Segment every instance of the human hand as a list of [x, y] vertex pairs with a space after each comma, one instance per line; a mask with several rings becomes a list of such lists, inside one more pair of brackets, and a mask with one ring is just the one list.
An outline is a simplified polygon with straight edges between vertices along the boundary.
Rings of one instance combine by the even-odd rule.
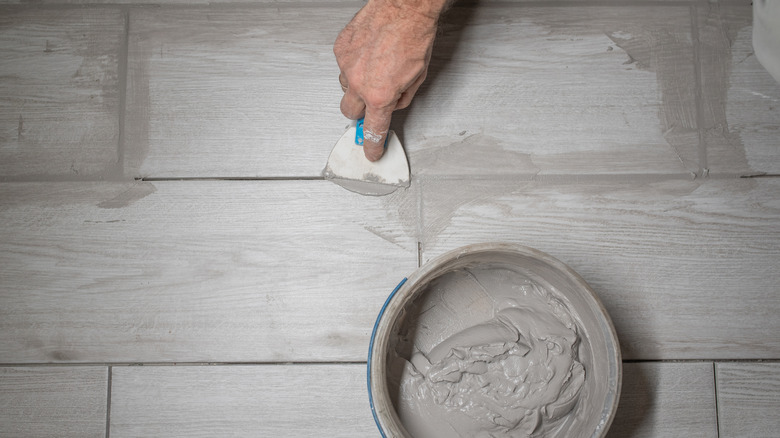
[[346, 117], [354, 120], [364, 117], [364, 153], [371, 162], [381, 158], [393, 111], [405, 108], [409, 105], [426, 76], [436, 32], [438, 17], [445, 5], [445, 0], [369, 0], [339, 35], [334, 45], [334, 51], [340, 70], [339, 80], [345, 93], [341, 101], [341, 111]]

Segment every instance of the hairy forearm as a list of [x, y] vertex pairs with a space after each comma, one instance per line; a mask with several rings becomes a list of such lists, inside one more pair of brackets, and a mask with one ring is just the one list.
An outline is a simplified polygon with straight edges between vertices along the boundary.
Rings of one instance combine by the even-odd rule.
[[414, 14], [436, 20], [454, 0], [369, 0], [368, 3], [375, 3], [378, 5], [388, 5], [397, 9], [403, 18], [411, 18], [408, 14]]

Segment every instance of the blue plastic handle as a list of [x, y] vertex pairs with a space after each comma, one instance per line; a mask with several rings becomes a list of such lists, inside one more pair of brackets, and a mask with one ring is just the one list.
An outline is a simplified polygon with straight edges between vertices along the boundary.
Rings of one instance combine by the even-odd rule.
[[362, 146], [364, 142], [364, 134], [363, 130], [364, 118], [360, 118], [362, 119], [357, 120], [356, 133], [355, 140], [355, 144], [360, 145]]
[[[364, 118], [362, 118], [357, 120], [355, 140], [355, 144], [362, 146], [364, 143], [364, 131], [363, 127], [364, 123]], [[389, 135], [387, 135], [385, 140], [384, 147], [386, 150], [389, 138]]]

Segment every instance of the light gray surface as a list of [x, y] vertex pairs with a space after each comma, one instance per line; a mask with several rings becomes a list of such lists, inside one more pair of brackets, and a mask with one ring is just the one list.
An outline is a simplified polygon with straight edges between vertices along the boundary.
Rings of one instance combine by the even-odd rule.
[[385, 297], [402, 277], [416, 267], [417, 243], [404, 233], [398, 218], [384, 208], [382, 199], [356, 195], [326, 181], [203, 181], [199, 182], [112, 183], [6, 183], [0, 196], [0, 266], [4, 266], [0, 286], [0, 360], [7, 363], [46, 362], [131, 362], [186, 361], [259, 362], [365, 360], [370, 327]]
[[57, 437], [90, 438], [104, 437], [106, 432], [106, 419], [108, 384], [108, 371], [106, 367], [93, 366], [89, 367], [0, 367], [0, 437], [17, 438]]
[[35, 10], [16, 8], [2, 8], [0, 14], [0, 182], [5, 178], [48, 179], [106, 177], [117, 173], [119, 131], [119, 55], [125, 23], [121, 11], [114, 9]]
[[[172, 5], [176, 6], [183, 5], [204, 5], [225, 3], [229, 5], [234, 4], [261, 4], [284, 5], [288, 4], [297, 5], [305, 4], [309, 5], [316, 4], [322, 4], [322, 1], [312, 0], [194, 0], [42, 0], [41, 3], [55, 5], [59, 5], [63, 4], [68, 5], [95, 4], [108, 5], [139, 5], [144, 6], [148, 5], [152, 6], [157, 5]], [[512, 3], [537, 2], [540, 0], [481, 0], [484, 4], [493, 3]], [[365, 0], [336, 0], [327, 2], [332, 4], [337, 3], [345, 4], [352, 3], [356, 9], [361, 5], [365, 3]], [[0, 0], [0, 5], [5, 5], [24, 4], [24, 0]], [[689, 3], [691, 0], [656, 0], [672, 3]], [[611, 0], [612, 1], [625, 3], [626, 1], [645, 2], [647, 0]], [[584, 5], [590, 4], [593, 0], [572, 0], [580, 2]], [[470, 4], [474, 4], [477, 0], [463, 0], [463, 3]], [[729, 1], [741, 1], [744, 5], [744, 0], [726, 0]]]
[[780, 275], [776, 268], [780, 257], [780, 214], [777, 196], [780, 191], [780, 179], [686, 181], [601, 183], [557, 184], [488, 179], [474, 182], [452, 194], [452, 180], [423, 181], [423, 261], [465, 244], [484, 241], [508, 241], [533, 247], [559, 258], [578, 272], [597, 291], [616, 325], [624, 359], [777, 358], [780, 353], [780, 318], [780, 296], [776, 293]]
[[[147, 183], [7, 183], [2, 196], [0, 258], [7, 272], [0, 279], [3, 308], [0, 355], [6, 362], [51, 361], [217, 361], [364, 360], [368, 332], [383, 298], [402, 277], [414, 271], [417, 254], [405, 196], [415, 197], [411, 190], [392, 198], [362, 197], [325, 181], [174, 181]], [[529, 183], [501, 196], [487, 190], [458, 206], [437, 203], [435, 184], [425, 183], [423, 260], [468, 243], [495, 240], [517, 242], [548, 252], [573, 267], [597, 291], [616, 325], [625, 359], [773, 358], [780, 354], [779, 333], [776, 259], [780, 250], [777, 202], [772, 200], [780, 182], [773, 179], [641, 184], [560, 186]], [[477, 190], [496, 183], [482, 180], [469, 186]]]
[[365, 368], [361, 364], [330, 365], [193, 366], [173, 367], [114, 367], [112, 375], [112, 416], [110, 436], [116, 438], [161, 436], [172, 437], [265, 436], [315, 437], [330, 436], [362, 438], [376, 434], [365, 390]]
[[[176, 432], [189, 407], [212, 422], [221, 435], [248, 433], [316, 437], [352, 425], [357, 437], [374, 435], [362, 385], [367, 342], [376, 313], [391, 288], [421, 261], [463, 244], [502, 239], [539, 248], [571, 265], [597, 290], [616, 324], [626, 359], [704, 359], [704, 363], [627, 363], [626, 397], [614, 436], [707, 436], [714, 428], [714, 406], [705, 400], [712, 359], [777, 359], [780, 184], [776, 176], [740, 180], [736, 176], [780, 173], [779, 88], [750, 55], [750, 1], [690, 2], [481, 2], [476, 10], [457, 8], [445, 19], [428, 80], [411, 109], [397, 114], [393, 125], [407, 148], [414, 178], [410, 189], [382, 198], [361, 198], [317, 177], [347, 121], [338, 112], [339, 89], [331, 42], [362, 2], [278, 2], [148, 5], [135, 2], [80, 6], [57, 1], [20, 4], [7, 0], [0, 13], [0, 361], [27, 405], [24, 415], [2, 405], [0, 427], [29, 427], [11, 436], [44, 436], [51, 424], [62, 424], [61, 435], [104, 435], [83, 408], [106, 398], [106, 364], [143, 363], [146, 367], [122, 369], [113, 393], [112, 433]], [[759, 411], [732, 410], [731, 400], [757, 400], [772, 406], [778, 394], [771, 373], [747, 373], [737, 364], [719, 374], [721, 435]], [[308, 380], [279, 372], [266, 381], [251, 368], [234, 367], [234, 361], [300, 362], [301, 375], [329, 368], [346, 390], [323, 383], [318, 391], [287, 392], [292, 382]], [[128, 181], [137, 175], [162, 178], [273, 177], [281, 181]], [[142, 404], [161, 387], [177, 389], [164, 400], [182, 405], [156, 411]], [[155, 362], [192, 361], [204, 366], [194, 370], [145, 368]], [[293, 412], [276, 415], [275, 401], [301, 409], [302, 427], [290, 426]], [[268, 390], [262, 403], [240, 391], [242, 379]], [[238, 408], [198, 405], [199, 393]], [[265, 424], [252, 415], [258, 402], [273, 414]], [[317, 412], [308, 398], [332, 403]], [[761, 427], [776, 429], [769, 414]]]
[[664, 437], [675, 436], [698, 437], [717, 437], [713, 365], [710, 361], [699, 363], [628, 363], [623, 366], [624, 378], [620, 404], [608, 438], [638, 437]]
[[780, 363], [719, 363], [716, 367], [719, 398], [718, 402], [719, 424], [720, 436], [724, 438], [739, 437], [750, 437], [763, 438], [776, 437], [780, 428], [780, 418], [777, 414], [780, 410]]
[[451, 159], [459, 174], [503, 174], [530, 173], [562, 175], [643, 173], [664, 174], [697, 171], [697, 138], [695, 129], [694, 70], [688, 8], [659, 6], [627, 8], [603, 7], [535, 7], [487, 6], [474, 9], [453, 9], [444, 23], [431, 66], [431, 80], [425, 84], [404, 119], [402, 139], [412, 153], [412, 166], [416, 173], [430, 173], [428, 159], [444, 163], [450, 154], [469, 154], [468, 150], [482, 150], [470, 160]]
[[[425, 172], [425, 157], [447, 155], [441, 148], [463, 141], [482, 148], [485, 155], [472, 160], [464, 173], [621, 174], [632, 172], [662, 174], [698, 171], [698, 140], [695, 117], [695, 83], [688, 7], [585, 8], [513, 7], [487, 5], [480, 8], [454, 8], [444, 20], [427, 82], [421, 89], [411, 109], [395, 117], [415, 172]], [[317, 176], [346, 122], [337, 112], [340, 90], [332, 84], [338, 72], [330, 50], [337, 31], [352, 15], [355, 5], [340, 7], [313, 7], [137, 10], [130, 15], [127, 149], [136, 155], [127, 160], [130, 175], [149, 177], [226, 176]], [[502, 159], [500, 167], [490, 163]]]
[[[151, 436], [186, 437], [266, 434], [296, 436], [378, 436], [366, 400], [365, 387], [365, 367], [361, 364], [337, 365], [182, 366], [112, 367], [112, 410], [111, 437], [134, 437]], [[662, 437], [669, 436], [716, 437], [713, 367], [711, 362], [701, 363], [660, 363], [626, 364], [620, 405], [609, 437]]]
[[753, 52], [750, 8], [732, 4], [697, 8], [697, 22], [700, 35], [700, 57], [702, 84], [702, 109], [701, 114], [707, 148], [706, 165], [712, 173], [726, 173], [742, 175], [754, 173], [780, 174], [780, 134], [780, 86], [760, 64]]
[[148, 177], [264, 177], [319, 176], [332, 148], [343, 133], [348, 122], [339, 112], [339, 100], [342, 93], [337, 80], [339, 71], [332, 53], [332, 45], [340, 28], [349, 21], [358, 6], [350, 3], [345, 5], [321, 5], [235, 8], [141, 9], [131, 11], [129, 41], [127, 131], [125, 146], [128, 155], [125, 168], [128, 175]]

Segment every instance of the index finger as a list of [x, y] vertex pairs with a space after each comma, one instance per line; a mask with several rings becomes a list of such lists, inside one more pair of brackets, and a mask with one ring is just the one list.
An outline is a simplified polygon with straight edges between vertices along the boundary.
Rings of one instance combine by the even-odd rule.
[[380, 159], [384, 153], [384, 148], [391, 120], [393, 109], [392, 107], [376, 108], [370, 108], [366, 107], [363, 129], [364, 139], [363, 147], [366, 158], [370, 161], [376, 161]]

